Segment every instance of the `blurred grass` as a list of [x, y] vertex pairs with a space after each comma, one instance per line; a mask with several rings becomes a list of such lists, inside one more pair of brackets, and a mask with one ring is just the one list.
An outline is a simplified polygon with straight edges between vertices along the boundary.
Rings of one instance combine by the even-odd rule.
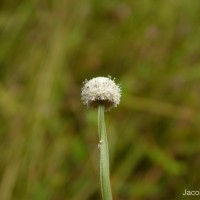
[[117, 82], [121, 82], [123, 90], [121, 103], [119, 107], [106, 114], [107, 128], [110, 146], [111, 162], [111, 182], [115, 199], [137, 200], [182, 199], [182, 194], [185, 189], [199, 190], [200, 178], [198, 174], [200, 149], [199, 107], [200, 91], [200, 50], [199, 39], [200, 31], [199, 22], [200, 12], [199, 1], [195, 0], [151, 1], [144, 0], [138, 1], [98, 1], [94, 0], [66, 1], [43, 0], [39, 1], [23, 0], [19, 1], [3, 0], [0, 4], [0, 158], [0, 200], [58, 200], [101, 199], [99, 177], [99, 160], [97, 126], [97, 111], [85, 108], [80, 101], [80, 89], [85, 78], [110, 75], [116, 78]]

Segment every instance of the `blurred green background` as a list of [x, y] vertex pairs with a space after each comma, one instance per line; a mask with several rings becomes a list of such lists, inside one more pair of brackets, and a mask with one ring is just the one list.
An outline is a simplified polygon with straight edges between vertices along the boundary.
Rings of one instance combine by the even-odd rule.
[[200, 42], [200, 0], [138, 0], [112, 1], [98, 0], [17, 0], [0, 0], [0, 200], [100, 200], [99, 163], [97, 124], [97, 111], [84, 107], [80, 99], [80, 92], [83, 80], [99, 76], [112, 75], [122, 87], [122, 97], [120, 106], [106, 113], [107, 134], [109, 138], [111, 178], [114, 200], [166, 200], [197, 199], [199, 196], [182, 196], [185, 190], [200, 190], [200, 175], [198, 171], [200, 166]]

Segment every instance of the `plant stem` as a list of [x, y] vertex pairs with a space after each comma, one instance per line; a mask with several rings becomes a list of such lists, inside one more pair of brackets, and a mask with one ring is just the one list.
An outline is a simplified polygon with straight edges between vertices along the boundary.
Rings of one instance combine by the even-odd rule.
[[98, 129], [100, 141], [99, 147], [100, 149], [100, 173], [101, 191], [103, 200], [112, 200], [112, 194], [110, 181], [109, 162], [108, 142], [107, 139], [106, 128], [104, 118], [104, 109], [105, 111], [104, 105], [99, 105], [98, 110]]

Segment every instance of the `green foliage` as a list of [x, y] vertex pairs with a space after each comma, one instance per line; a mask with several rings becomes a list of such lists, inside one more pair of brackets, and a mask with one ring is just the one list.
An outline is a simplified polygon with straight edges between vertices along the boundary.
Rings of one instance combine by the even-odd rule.
[[[106, 114], [107, 128], [111, 161], [110, 165], [111, 181], [114, 200], [167, 200], [171, 199], [180, 200], [185, 189], [192, 190], [199, 190], [200, 175], [198, 175], [200, 146], [200, 116], [199, 112], [200, 86], [200, 60], [199, 27], [200, 9], [198, 0], [180, 0], [158, 1], [148, 0], [133, 1], [129, 0], [123, 1], [71, 0], [63, 1], [43, 0], [39, 1], [23, 0], [19, 1], [9, 0], [1, 0], [0, 5], [0, 183], [0, 200], [25, 200], [29, 199], [38, 200], [88, 200], [101, 199], [99, 176], [99, 160], [97, 122], [97, 112], [86, 108], [82, 104], [80, 100], [80, 89], [85, 78], [110, 75], [122, 84], [122, 101], [120, 105]], [[187, 199], [194, 198], [190, 195]]]

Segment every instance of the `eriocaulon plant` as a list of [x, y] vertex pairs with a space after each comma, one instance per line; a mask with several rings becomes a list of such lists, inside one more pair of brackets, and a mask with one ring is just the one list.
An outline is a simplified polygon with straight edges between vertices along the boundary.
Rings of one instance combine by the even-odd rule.
[[105, 111], [109, 111], [112, 107], [117, 107], [120, 101], [121, 93], [121, 88], [119, 85], [115, 84], [115, 81], [111, 79], [110, 75], [109, 77], [100, 77], [94, 78], [88, 81], [86, 80], [84, 83], [81, 93], [83, 104], [87, 105], [89, 107], [98, 108], [98, 128], [99, 138], [100, 160], [100, 175], [101, 191], [103, 200], [112, 200], [112, 194], [110, 181], [109, 162], [109, 154], [107, 136], [106, 132], [106, 128], [104, 118], [104, 113]]

